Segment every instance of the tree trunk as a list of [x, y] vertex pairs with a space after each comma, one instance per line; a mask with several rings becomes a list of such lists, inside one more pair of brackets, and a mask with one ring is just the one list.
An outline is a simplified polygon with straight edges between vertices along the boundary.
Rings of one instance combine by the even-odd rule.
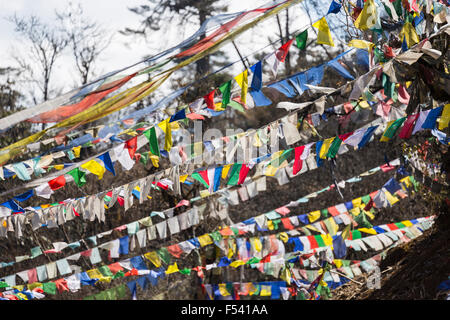
[[[209, 72], [210, 66], [210, 61], [209, 56], [206, 57], [201, 59], [196, 62], [196, 70], [198, 75], [203, 76]], [[203, 8], [199, 8], [199, 20], [201, 26], [205, 21], [207, 17], [208, 13]], [[204, 39], [206, 35], [201, 35], [200, 39]]]

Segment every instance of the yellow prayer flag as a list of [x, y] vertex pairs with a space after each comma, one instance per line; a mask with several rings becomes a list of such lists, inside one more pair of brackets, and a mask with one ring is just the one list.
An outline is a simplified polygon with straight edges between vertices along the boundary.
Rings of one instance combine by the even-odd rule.
[[16, 289], [20, 291], [23, 291], [24, 287], [24, 285], [18, 285], [11, 287], [15, 289]]
[[375, 218], [373, 213], [369, 211], [365, 211], [364, 209], [364, 214], [366, 215], [372, 220]]
[[354, 23], [355, 27], [361, 30], [368, 30], [375, 26], [377, 22], [378, 17], [377, 16], [377, 9], [375, 4], [373, 0], [368, 0], [364, 3], [364, 7], [363, 9]]
[[330, 147], [332, 143], [335, 138], [336, 137], [332, 137], [324, 140], [321, 148], [319, 154], [320, 159], [326, 159], [326, 156]]
[[76, 159], [77, 158], [81, 155], [80, 154], [81, 146], [77, 146], [77, 147], [72, 148], [72, 151]]
[[179, 269], [176, 262], [172, 265], [169, 265], [165, 273], [167, 274], [171, 274], [177, 272], [179, 272]]
[[43, 284], [42, 286], [42, 283], [38, 282], [35, 282], [27, 285], [28, 289], [28, 290], [32, 291], [34, 289], [38, 287], [42, 288]]
[[261, 285], [260, 297], [261, 296], [271, 296], [271, 286], [269, 285]]
[[246, 104], [246, 98], [248, 90], [248, 70], [245, 70], [245, 71], [238, 75], [234, 78], [240, 87], [241, 89], [241, 99], [242, 103]]
[[323, 18], [313, 24], [313, 27], [317, 28], [319, 31], [317, 38], [317, 43], [320, 44], [326, 44], [324, 45], [334, 46], [334, 44], [328, 24], [324, 16]]
[[86, 271], [86, 272], [91, 279], [99, 279], [103, 277], [103, 276], [99, 271], [98, 269], [93, 269]]
[[158, 268], [161, 266], [161, 261], [159, 257], [155, 251], [153, 251], [151, 252], [145, 253], [144, 256], [147, 259], [152, 262], [155, 267]]
[[208, 189], [204, 189], [206, 190], [200, 190], [200, 194], [201, 198], [204, 198], [210, 195], [210, 193]]
[[406, 186], [406, 187], [410, 188], [411, 186], [411, 181], [409, 176], [406, 177], [401, 179], [400, 178], [400, 182], [405, 184]]
[[321, 238], [322, 238], [325, 245], [327, 246], [331, 246], [333, 242], [333, 240], [332, 236], [328, 233], [326, 234], [321, 234]]
[[353, 39], [346, 45], [353, 47], [366, 50], [370, 52], [375, 45], [375, 44], [369, 41], [358, 39]]
[[362, 200], [362, 198], [360, 197], [352, 200], [352, 205], [353, 203], [354, 208], [360, 207]]
[[316, 210], [316, 211], [311, 212], [307, 214], [308, 218], [311, 223], [315, 221], [320, 218], [321, 213], [320, 210]]
[[252, 247], [258, 252], [260, 252], [262, 249], [262, 245], [260, 239], [255, 237], [256, 238], [251, 238]]
[[375, 235], [378, 233], [372, 228], [359, 228], [358, 230], [362, 232], [363, 232], [370, 234]]
[[415, 29], [410, 22], [406, 22], [403, 26], [402, 31], [398, 34], [402, 42], [404, 38], [406, 38], [406, 42], [408, 47], [409, 48], [420, 41]]
[[439, 124], [438, 129], [442, 131], [444, 129], [448, 127], [448, 125], [450, 118], [450, 104], [446, 104], [443, 109], [443, 111], [441, 117], [437, 120]]
[[262, 145], [261, 139], [259, 137], [258, 133], [256, 132], [254, 136], [254, 140], [253, 145], [255, 147], [261, 147]]
[[391, 206], [397, 202], [399, 201], [399, 199], [391, 194], [390, 192], [386, 190], [385, 194], [386, 196], [386, 198], [389, 202]]
[[280, 275], [280, 279], [281, 279], [287, 282], [288, 285], [290, 285], [291, 281], [291, 274], [288, 268], [285, 267], [282, 271]]
[[273, 176], [275, 175], [277, 170], [279, 169], [271, 165], [268, 165], [265, 170], [265, 173], [263, 173], [267, 176]]
[[407, 227], [409, 227], [413, 226], [413, 223], [411, 221], [407, 220], [403, 221], [400, 222]]
[[169, 152], [173, 144], [172, 137], [171, 126], [169, 122], [171, 118], [167, 118], [167, 119], [159, 123], [158, 126], [164, 131], [165, 135], [165, 142], [164, 149], [168, 152]]
[[333, 262], [336, 266], [338, 268], [340, 268], [342, 265], [342, 260], [340, 259], [334, 259]]
[[355, 217], [356, 217], [360, 214], [361, 210], [359, 207], [355, 207], [357, 208], [350, 209], [349, 212]]
[[180, 182], [183, 183], [185, 182], [188, 176], [188, 174], [184, 175], [181, 175], [180, 178]]
[[223, 296], [228, 296], [231, 294], [227, 291], [226, 284], [223, 283], [218, 285], [219, 287], [220, 294]]
[[150, 155], [150, 159], [152, 163], [153, 166], [157, 168], [159, 167], [159, 157], [155, 155]]
[[331, 218], [328, 218], [327, 228], [328, 228], [332, 229], [327, 231], [330, 233], [331, 237], [332, 236], [336, 235], [339, 229], [339, 227], [337, 223], [335, 221], [333, 217], [329, 217]]
[[267, 225], [269, 230], [274, 230], [274, 226], [272, 220], [267, 220]]
[[100, 282], [110, 283], [112, 279], [113, 278], [109, 276], [107, 277], [102, 276], [102, 277], [98, 279]]
[[54, 165], [54, 167], [56, 170], [60, 170], [64, 169], [64, 165], [60, 164], [56, 165]]
[[282, 232], [280, 233], [279, 234], [279, 239], [281, 240], [285, 243], [287, 243], [287, 242], [289, 239], [289, 237], [287, 233], [286, 232]]
[[98, 176], [98, 179], [101, 180], [106, 169], [96, 161], [94, 160], [90, 160], [90, 161], [82, 165], [81, 166], [81, 167]]
[[308, 225], [304, 226], [308, 229], [309, 229], [316, 232], [320, 233], [320, 231], [318, 229], [311, 225]]
[[198, 239], [198, 240], [202, 248], [203, 247], [207, 245], [212, 244], [213, 242], [212, 238], [208, 235], [210, 234], [205, 234], [196, 238]]
[[389, 128], [396, 120], [392, 120], [388, 122], [384, 131], [380, 140], [380, 142], [387, 142], [391, 139], [390, 138], [385, 136], [385, 134]]
[[222, 179], [226, 179], [230, 168], [233, 165], [231, 164], [226, 164], [228, 165], [224, 165], [222, 171], [221, 177]]
[[245, 262], [241, 260], [236, 260], [232, 262], [229, 266], [236, 268], [240, 266], [245, 264]]

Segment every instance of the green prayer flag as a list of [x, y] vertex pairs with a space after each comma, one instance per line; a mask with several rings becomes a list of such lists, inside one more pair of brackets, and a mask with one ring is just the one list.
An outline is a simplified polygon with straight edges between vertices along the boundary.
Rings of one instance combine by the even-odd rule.
[[401, 229], [406, 227], [403, 223], [399, 222], [395, 222], [397, 223], [394, 223], [397, 227]]
[[212, 238], [214, 242], [219, 242], [222, 238], [222, 236], [219, 231], [215, 231], [217, 232], [209, 233], [209, 234], [211, 238]]
[[166, 264], [170, 264], [171, 259], [170, 254], [167, 248], [164, 247], [156, 251], [160, 259]]
[[124, 273], [121, 269], [120, 272], [119, 270], [116, 274], [115, 273], [112, 277], [113, 280], [121, 277], [124, 277], [125, 274]]
[[274, 226], [274, 230], [278, 230], [278, 226], [281, 221], [281, 219], [274, 219], [276, 220], [272, 220], [273, 226]]
[[373, 227], [373, 225], [368, 221], [366, 216], [364, 212], [361, 212], [358, 216], [354, 217], [354, 221], [357, 222], [358, 226], [358, 228], [369, 228], [369, 229]]
[[362, 197], [361, 198], [362, 202], [367, 205], [370, 201], [371, 199], [370, 195], [366, 195]]
[[209, 188], [209, 186], [206, 182], [198, 172], [193, 172], [195, 173], [192, 173], [191, 177], [203, 184], [206, 187], [204, 188]]
[[109, 268], [108, 266], [102, 266], [98, 268], [98, 269], [103, 276], [108, 277], [112, 277], [113, 275], [113, 274]]
[[1, 281], [0, 281], [0, 288], [5, 288], [10, 286], [5, 282]]
[[353, 230], [351, 231], [352, 235], [352, 239], [354, 240], [363, 238], [362, 237], [361, 232], [358, 230]]
[[336, 137], [333, 141], [330, 147], [326, 156], [329, 158], [334, 158], [338, 152], [339, 149], [342, 143], [342, 140], [338, 137]]
[[231, 170], [230, 177], [227, 183], [227, 185], [231, 185], [232, 186], [236, 185], [239, 180], [239, 174], [242, 167], [242, 164], [237, 163], [235, 164], [234, 164]]
[[319, 235], [315, 235], [314, 237], [316, 241], [317, 242], [319, 247], [325, 247], [325, 244], [321, 236]]
[[47, 283], [43, 283], [42, 288], [45, 293], [52, 294], [56, 294], [56, 284], [53, 282], [45, 282]]
[[148, 163], [149, 156], [148, 152], [143, 152], [145, 153], [142, 153], [139, 161], [145, 165]]
[[290, 155], [292, 152], [293, 148], [286, 150], [277, 158], [271, 161], [269, 164], [275, 167], [279, 167]]
[[349, 267], [351, 263], [351, 260], [341, 260], [343, 266], [345, 267]]
[[406, 119], [408, 117], [403, 117], [394, 121], [388, 129], [387, 128], [384, 134], [383, 137], [392, 138], [396, 133]]
[[191, 273], [191, 269], [189, 268], [185, 268], [178, 271], [182, 274], [189, 275]]
[[256, 257], [252, 257], [251, 259], [246, 262], [246, 264], [253, 264], [258, 263], [262, 260]]
[[328, 210], [329, 209], [322, 209], [321, 211], [321, 215], [326, 218], [327, 218], [329, 213]]
[[78, 168], [76, 168], [66, 173], [73, 177], [75, 182], [76, 182], [77, 186], [81, 187], [82, 186], [86, 183], [86, 179], [85, 177], [86, 173], [82, 171]]
[[232, 82], [230, 79], [229, 81], [221, 85], [219, 88], [222, 94], [222, 103], [221, 108], [224, 109], [225, 109], [230, 101], [231, 95], [231, 88]]
[[149, 141], [150, 146], [150, 150], [153, 155], [160, 156], [160, 152], [159, 148], [158, 141], [156, 134], [156, 130], [155, 127], [153, 127], [149, 129], [143, 132], [143, 133], [147, 138]]
[[237, 102], [233, 100], [229, 100], [231, 101], [227, 104], [234, 109], [243, 113], [245, 112], [245, 111], [244, 107]]
[[301, 50], [304, 50], [306, 47], [307, 38], [308, 36], [307, 29], [301, 33], [300, 34], [296, 36], [296, 43], [297, 47]]

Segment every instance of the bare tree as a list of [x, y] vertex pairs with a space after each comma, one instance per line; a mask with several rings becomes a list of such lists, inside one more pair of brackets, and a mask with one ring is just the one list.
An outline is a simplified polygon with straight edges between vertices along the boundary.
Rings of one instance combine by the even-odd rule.
[[51, 91], [50, 81], [57, 60], [68, 44], [68, 40], [66, 36], [54, 28], [44, 23], [37, 17], [32, 15], [28, 18], [15, 15], [7, 19], [15, 25], [15, 31], [22, 36], [29, 48], [20, 52], [22, 53], [14, 52], [13, 57], [18, 64], [21, 71], [21, 81], [32, 84], [34, 88], [37, 88], [43, 97], [37, 97], [33, 89], [31, 95], [34, 103], [38, 103], [49, 99]]
[[105, 30], [101, 25], [96, 22], [86, 18], [81, 4], [75, 5], [70, 2], [68, 6], [65, 10], [60, 12], [56, 11], [56, 16], [59, 23], [61, 32], [66, 35], [70, 43], [71, 51], [75, 61], [75, 65], [80, 77], [81, 85], [87, 84], [88, 80], [94, 73], [95, 69], [95, 65], [101, 53], [110, 45], [112, 38], [112, 34]]
[[[178, 18], [179, 26], [183, 26], [187, 23], [194, 17], [198, 18], [199, 25], [203, 24], [212, 14], [225, 11], [228, 7], [219, 5], [220, 0], [204, 0], [200, 1], [196, 0], [148, 0], [149, 5], [141, 5], [137, 7], [129, 8], [129, 10], [144, 18], [141, 23], [141, 29], [135, 29], [127, 28], [120, 33], [127, 35], [139, 35], [146, 36], [149, 31], [153, 31], [160, 30], [162, 26], [166, 26], [172, 22], [175, 18]], [[196, 62], [197, 70], [198, 74], [204, 74], [208, 72], [210, 67], [210, 61], [208, 56]], [[204, 38], [203, 34], [200, 38]]]

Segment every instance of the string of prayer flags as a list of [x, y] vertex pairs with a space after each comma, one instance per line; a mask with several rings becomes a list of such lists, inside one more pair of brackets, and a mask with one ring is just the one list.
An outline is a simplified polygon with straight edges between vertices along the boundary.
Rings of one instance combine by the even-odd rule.
[[325, 17], [323, 17], [323, 18], [314, 23], [315, 24], [311, 25], [319, 30], [317, 38], [317, 43], [319, 44], [323, 44], [328, 45], [333, 47], [335, 45], [334, 44], [329, 27]]

